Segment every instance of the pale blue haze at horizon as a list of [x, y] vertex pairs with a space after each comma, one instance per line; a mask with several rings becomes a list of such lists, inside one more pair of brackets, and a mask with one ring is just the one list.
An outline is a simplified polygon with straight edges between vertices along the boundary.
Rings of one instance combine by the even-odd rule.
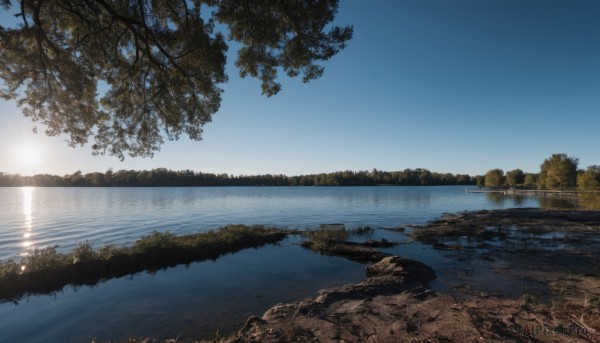
[[[515, 169], [537, 172], [542, 161], [552, 153], [565, 153], [580, 158], [580, 167], [600, 163], [598, 131], [600, 122], [600, 1], [474, 1], [409, 0], [368, 2], [342, 1], [336, 24], [354, 24], [355, 35], [347, 48], [325, 64], [325, 76], [308, 84], [282, 76], [283, 90], [271, 99], [261, 96], [258, 80], [238, 78], [234, 65], [236, 49], [230, 48], [227, 69], [230, 81], [225, 85], [221, 109], [204, 129], [204, 140], [197, 143], [184, 137], [177, 142], [167, 142], [153, 159], [127, 158], [123, 163], [111, 156], [91, 157], [89, 147], [70, 149], [61, 137], [48, 138], [42, 133], [31, 135], [32, 122], [24, 118], [13, 102], [0, 101], [0, 172], [27, 174], [42, 173], [60, 174], [124, 169], [148, 169], [161, 167], [233, 174], [282, 173], [292, 175], [345, 170], [398, 170], [421, 167], [440, 172], [483, 174], [490, 168]], [[38, 165], [22, 165], [15, 156], [18, 147], [29, 143], [37, 147], [43, 155]]]

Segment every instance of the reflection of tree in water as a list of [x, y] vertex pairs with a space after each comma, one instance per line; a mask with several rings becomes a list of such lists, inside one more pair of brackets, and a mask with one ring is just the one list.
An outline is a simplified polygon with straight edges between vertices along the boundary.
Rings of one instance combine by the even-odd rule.
[[513, 200], [515, 206], [519, 206], [523, 205], [524, 201], [525, 201], [525, 197], [524, 196], [516, 195], [512, 197], [512, 201]]
[[[562, 208], [574, 208], [578, 206], [578, 199], [571, 198], [549, 197], [530, 197], [537, 200], [538, 204], [538, 207], [545, 209]], [[518, 195], [507, 195], [500, 193], [486, 193], [488, 200], [492, 203], [499, 206], [505, 206], [510, 199], [513, 203], [508, 205], [512, 207], [519, 207], [523, 205], [529, 197]], [[598, 194], [596, 198], [590, 197], [584, 200], [583, 196], [579, 201], [580, 206], [591, 209], [600, 209], [600, 194]]]
[[414, 207], [418, 208], [427, 207], [431, 205], [431, 194], [430, 190], [426, 187], [419, 189], [420, 187], [414, 189], [419, 191], [412, 191], [401, 194], [399, 198], [405, 206], [410, 207]]
[[584, 208], [589, 209], [600, 210], [600, 193], [582, 193], [579, 199], [579, 205]]
[[544, 209], [563, 208], [572, 208], [577, 207], [577, 199], [570, 198], [550, 197], [538, 197], [539, 207]]
[[507, 199], [507, 196], [506, 196], [501, 193], [486, 193], [486, 195], [489, 201], [494, 204], [499, 205], [504, 205]]
[[395, 187], [382, 186], [378, 187], [374, 187], [374, 192], [372, 193], [371, 200], [376, 208], [381, 205], [390, 206], [391, 204], [400, 203], [406, 207], [411, 207], [422, 208], [431, 206], [432, 199], [431, 190], [427, 187], [403, 187], [403, 191], [399, 192], [394, 192], [390, 191]]

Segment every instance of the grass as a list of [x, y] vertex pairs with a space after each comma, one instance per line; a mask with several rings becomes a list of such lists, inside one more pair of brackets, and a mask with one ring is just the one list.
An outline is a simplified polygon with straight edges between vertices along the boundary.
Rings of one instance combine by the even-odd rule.
[[303, 244], [314, 250], [321, 251], [326, 250], [332, 246], [335, 242], [343, 240], [347, 238], [349, 234], [346, 230], [309, 230], [305, 232], [305, 235], [309, 240]]
[[[369, 241], [364, 243], [350, 242], [344, 241], [349, 235], [364, 234], [372, 232], [372, 229], [358, 231], [352, 230], [321, 230], [308, 230], [303, 233], [307, 239], [301, 243], [302, 247], [327, 255], [343, 257], [360, 263], [375, 262], [389, 255], [375, 250]], [[383, 238], [381, 242], [377, 242], [376, 247], [380, 244], [388, 244]]]
[[82, 243], [72, 251], [67, 253], [58, 252], [55, 247], [36, 249], [19, 263], [10, 260], [0, 264], [0, 300], [16, 301], [26, 294], [31, 293], [45, 294], [57, 291], [69, 284], [77, 285], [86, 284], [92, 285], [104, 280], [145, 271], [153, 272], [165, 268], [207, 259], [215, 259], [221, 255], [238, 251], [245, 248], [257, 247], [279, 241], [287, 235], [286, 231], [266, 228], [259, 226], [230, 225], [217, 230], [182, 236], [177, 236], [169, 232], [155, 232], [136, 241], [133, 245], [121, 247], [108, 245], [96, 250], [88, 243]]

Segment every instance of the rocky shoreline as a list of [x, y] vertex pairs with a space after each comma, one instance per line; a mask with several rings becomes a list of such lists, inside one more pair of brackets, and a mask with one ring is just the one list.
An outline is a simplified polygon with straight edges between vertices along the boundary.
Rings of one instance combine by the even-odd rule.
[[[432, 291], [427, 287], [436, 277], [434, 270], [422, 263], [397, 256], [382, 255], [378, 261], [367, 268], [365, 280], [358, 284], [323, 290], [316, 297], [289, 304], [279, 304], [269, 309], [261, 318], [252, 316], [238, 333], [222, 340], [228, 342], [516, 342], [600, 342], [600, 248], [600, 212], [527, 209], [466, 212], [449, 215], [413, 230], [408, 235], [445, 253], [445, 257], [456, 262], [456, 270], [446, 271], [445, 278], [451, 280], [446, 291]], [[365, 244], [335, 242], [328, 253], [351, 258], [349, 251], [355, 249], [360, 256], [375, 256], [380, 253]], [[505, 290], [517, 284], [517, 291]]]
[[397, 308], [394, 304], [418, 303], [434, 296], [433, 292], [427, 290], [423, 287], [436, 276], [433, 270], [424, 264], [394, 256], [389, 256], [367, 268], [367, 278], [358, 284], [323, 290], [318, 297], [290, 304], [279, 304], [268, 310], [262, 318], [254, 317], [250, 318], [237, 337], [230, 338], [227, 342], [273, 342], [294, 341], [306, 342], [345, 341], [349, 342], [396, 339], [402, 336], [402, 332], [410, 329], [411, 323], [402, 320], [407, 308]]

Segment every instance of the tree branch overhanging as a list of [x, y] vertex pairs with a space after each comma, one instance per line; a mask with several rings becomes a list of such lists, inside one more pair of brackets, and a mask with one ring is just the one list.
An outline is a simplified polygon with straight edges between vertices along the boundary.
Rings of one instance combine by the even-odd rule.
[[[277, 71], [281, 69], [292, 78], [302, 71], [304, 83], [321, 75], [324, 68], [314, 63], [327, 60], [344, 47], [352, 35], [352, 27], [340, 28], [336, 26], [327, 33], [322, 32], [334, 19], [338, 4], [338, 0], [268, 0], [252, 2], [245, 0], [206, 0], [169, 2], [141, 0], [114, 1], [104, 0], [5, 0], [5, 11], [18, 7], [22, 25], [0, 29], [0, 78], [5, 86], [0, 93], [5, 98], [16, 98], [26, 116], [47, 126], [49, 135], [67, 134], [71, 145], [83, 145], [91, 139], [94, 153], [109, 153], [123, 159], [125, 154], [132, 156], [150, 156], [161, 147], [163, 136], [177, 140], [182, 132], [192, 139], [201, 140], [202, 128], [219, 109], [222, 90], [218, 87], [227, 80], [225, 69], [227, 45], [222, 34], [215, 30], [215, 21], [227, 27], [230, 38], [242, 44], [236, 63], [241, 75], [260, 78], [264, 95], [271, 96], [280, 91], [281, 86], [277, 81]], [[209, 20], [200, 16], [200, 7], [206, 5], [213, 10]]]

